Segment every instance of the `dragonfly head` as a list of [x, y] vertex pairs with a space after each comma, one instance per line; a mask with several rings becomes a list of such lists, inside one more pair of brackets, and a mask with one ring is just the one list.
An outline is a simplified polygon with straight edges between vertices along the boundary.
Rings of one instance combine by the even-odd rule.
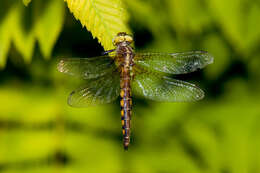
[[133, 40], [132, 36], [129, 35], [124, 32], [121, 32], [117, 34], [117, 35], [113, 40], [113, 44], [116, 46], [123, 43], [129, 45], [133, 42]]

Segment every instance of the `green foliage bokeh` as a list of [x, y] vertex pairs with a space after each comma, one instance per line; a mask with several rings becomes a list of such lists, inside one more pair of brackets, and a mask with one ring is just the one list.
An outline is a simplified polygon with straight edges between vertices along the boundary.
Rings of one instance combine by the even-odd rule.
[[[260, 1], [244, 0], [161, 0], [133, 0], [125, 1], [125, 6], [129, 14], [129, 25], [135, 38], [135, 46], [137, 51], [176, 52], [194, 50], [205, 50], [211, 53], [215, 59], [213, 64], [198, 72], [186, 75], [182, 75], [178, 78], [195, 83], [205, 91], [206, 97], [201, 101], [194, 103], [161, 103], [135, 98], [132, 122], [133, 135], [128, 153], [123, 151], [121, 137], [120, 109], [118, 101], [107, 105], [82, 109], [71, 108], [66, 103], [67, 96], [77, 85], [74, 79], [59, 73], [56, 69], [57, 56], [99, 56], [103, 50], [96, 39], [76, 20], [61, 0], [32, 0], [16, 1], [0, 0], [0, 66], [4, 69], [0, 70], [0, 172], [141, 172], [187, 172], [191, 173], [204, 172], [225, 172], [244, 173], [249, 172], [256, 173], [260, 172], [260, 84], [260, 25], [259, 21], [260, 11]], [[26, 8], [22, 3], [27, 3]]]

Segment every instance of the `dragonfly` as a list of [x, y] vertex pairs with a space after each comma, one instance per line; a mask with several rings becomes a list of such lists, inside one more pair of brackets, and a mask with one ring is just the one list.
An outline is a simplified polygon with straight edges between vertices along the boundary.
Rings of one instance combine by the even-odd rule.
[[213, 56], [205, 51], [195, 51], [176, 53], [153, 53], [149, 52], [145, 53], [141, 53], [135, 52], [131, 45], [133, 42], [133, 37], [125, 32], [119, 32], [113, 40], [113, 44], [116, 48], [108, 51], [102, 56], [87, 58], [61, 58], [58, 64], [58, 71], [72, 76], [76, 76], [82, 79], [84, 84], [77, 89], [71, 92], [68, 98], [68, 104], [73, 107], [87, 107], [96, 105], [109, 103], [115, 100], [120, 96], [121, 115], [121, 119], [123, 138], [123, 145], [125, 150], [127, 150], [130, 143], [130, 124], [132, 113], [132, 92], [151, 100], [166, 102], [187, 102], [201, 100], [204, 96], [203, 90], [193, 84], [172, 78], [172, 75], [184, 74], [196, 71], [197, 70], [203, 68], [209, 64], [213, 63]]

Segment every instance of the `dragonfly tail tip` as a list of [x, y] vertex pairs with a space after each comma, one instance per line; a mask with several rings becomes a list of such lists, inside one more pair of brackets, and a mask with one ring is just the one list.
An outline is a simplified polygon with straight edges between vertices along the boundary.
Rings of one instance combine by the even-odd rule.
[[124, 146], [124, 151], [128, 151], [128, 146]]

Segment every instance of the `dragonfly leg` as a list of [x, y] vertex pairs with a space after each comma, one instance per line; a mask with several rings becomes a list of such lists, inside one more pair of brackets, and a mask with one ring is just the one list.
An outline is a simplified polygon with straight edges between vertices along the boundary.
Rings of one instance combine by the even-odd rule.
[[116, 50], [117, 49], [113, 49], [111, 50], [110, 50], [102, 52], [102, 55], [106, 55]]

